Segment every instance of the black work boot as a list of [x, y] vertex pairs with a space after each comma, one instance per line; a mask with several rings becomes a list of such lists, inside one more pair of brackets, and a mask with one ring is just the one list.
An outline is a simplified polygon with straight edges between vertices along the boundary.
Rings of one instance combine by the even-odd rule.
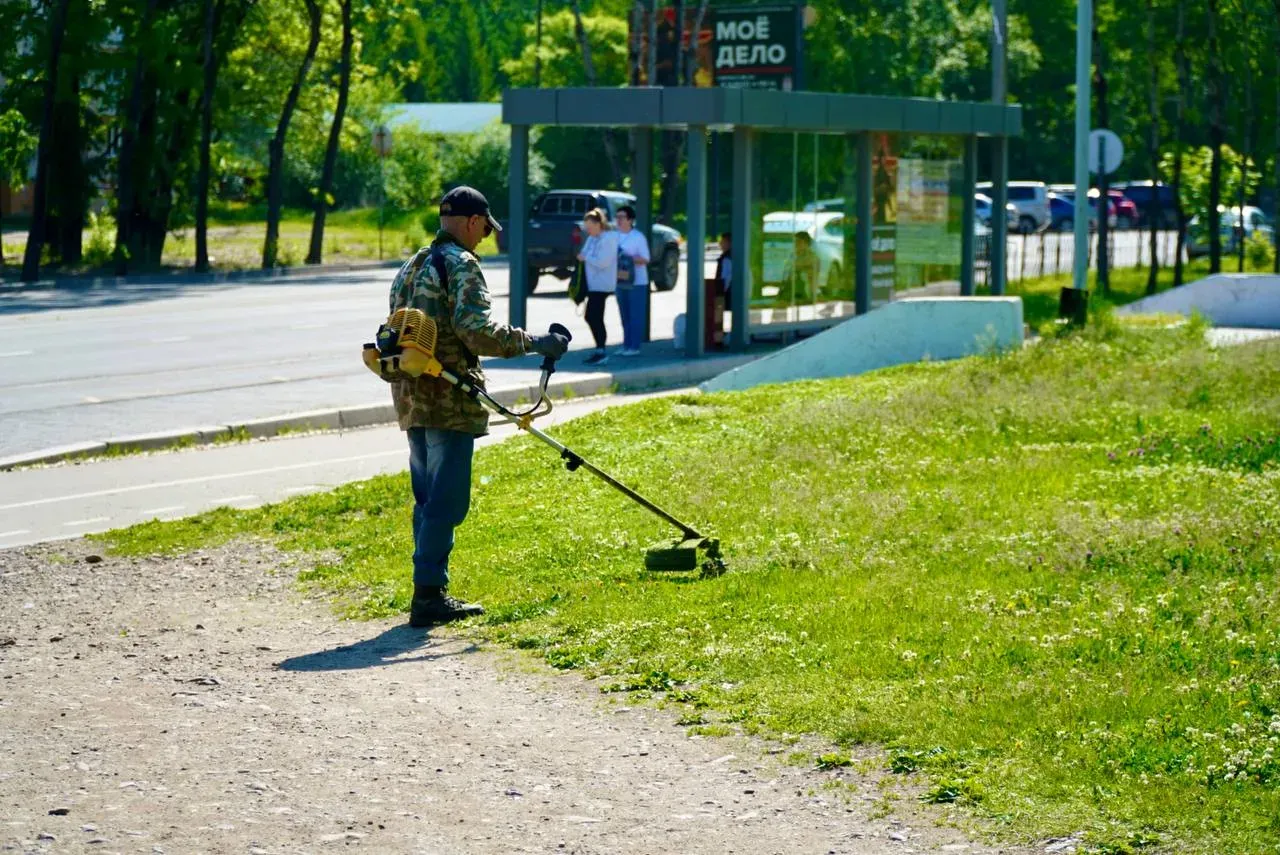
[[478, 604], [464, 602], [447, 595], [447, 589], [442, 587], [415, 585], [410, 614], [410, 627], [423, 627], [450, 622], [484, 614], [484, 608]]

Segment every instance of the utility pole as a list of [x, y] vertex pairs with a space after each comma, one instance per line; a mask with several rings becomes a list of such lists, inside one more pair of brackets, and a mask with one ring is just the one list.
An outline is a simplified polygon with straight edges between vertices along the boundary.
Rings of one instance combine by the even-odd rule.
[[[1008, 138], [1003, 134], [993, 138], [991, 243], [989, 255], [991, 294], [999, 296], [1005, 293], [1007, 270], [1006, 258], [1008, 235], [1006, 209], [1008, 201]], [[992, 0], [993, 25], [992, 38], [992, 103], [1004, 106], [1007, 100], [1007, 0]], [[970, 199], [965, 202], [971, 206], [974, 200]]]
[[[1080, 293], [1087, 292], [1089, 223], [1088, 202], [1089, 173], [1088, 166], [1088, 147], [1090, 132], [1090, 72], [1091, 64], [1092, 0], [1077, 0], [1076, 63], [1075, 161], [1074, 176], [1075, 181], [1074, 254], [1073, 288]], [[1082, 293], [1078, 297], [1084, 299]]]

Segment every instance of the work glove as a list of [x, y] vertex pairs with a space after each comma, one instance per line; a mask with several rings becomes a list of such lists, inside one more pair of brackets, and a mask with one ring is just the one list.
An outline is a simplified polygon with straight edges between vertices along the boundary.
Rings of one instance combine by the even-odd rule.
[[557, 360], [567, 352], [569, 342], [566, 337], [558, 333], [551, 333], [540, 336], [533, 336], [530, 351]]

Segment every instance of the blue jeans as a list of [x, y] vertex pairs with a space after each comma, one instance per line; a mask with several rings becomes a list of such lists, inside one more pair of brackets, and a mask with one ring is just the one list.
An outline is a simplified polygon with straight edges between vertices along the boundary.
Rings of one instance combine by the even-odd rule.
[[643, 341], [645, 329], [648, 321], [647, 308], [648, 285], [637, 285], [631, 286], [619, 285], [616, 292], [617, 301], [621, 317], [624, 335], [623, 348], [630, 350], [639, 350]]
[[448, 586], [448, 559], [454, 543], [454, 529], [464, 521], [469, 509], [471, 470], [475, 438], [471, 433], [429, 428], [410, 428], [407, 432], [410, 450], [410, 474], [415, 503], [413, 521], [415, 548], [413, 558], [413, 580], [415, 585]]

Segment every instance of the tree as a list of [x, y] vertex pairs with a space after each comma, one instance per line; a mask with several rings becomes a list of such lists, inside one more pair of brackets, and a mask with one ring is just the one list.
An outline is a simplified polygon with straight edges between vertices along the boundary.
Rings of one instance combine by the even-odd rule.
[[[591, 46], [583, 20], [578, 0], [570, 0], [574, 19], [574, 30], [582, 55], [583, 67], [588, 86], [596, 87], [599, 83], [592, 58]], [[614, 179], [614, 186], [621, 187], [623, 172], [618, 157], [613, 129], [605, 128], [602, 135], [604, 148]]]
[[1184, 142], [1185, 136], [1186, 112], [1190, 96], [1190, 82], [1189, 65], [1186, 48], [1185, 19], [1185, 0], [1177, 0], [1177, 27], [1175, 45], [1175, 59], [1177, 74], [1177, 91], [1175, 133], [1176, 137], [1173, 170], [1173, 189], [1177, 212], [1177, 230], [1175, 250], [1174, 287], [1180, 287], [1183, 283], [1183, 260], [1186, 232], [1186, 223], [1183, 188]]
[[195, 216], [196, 244], [196, 270], [203, 271], [209, 268], [207, 231], [211, 169], [211, 152], [214, 118], [214, 102], [219, 71], [244, 18], [256, 0], [204, 0], [204, 37], [202, 57], [203, 81], [200, 103], [201, 136], [199, 146], [199, 161], [196, 189], [197, 194]]
[[[0, 185], [5, 185], [16, 191], [22, 190], [28, 179], [28, 172], [31, 159], [36, 155], [37, 140], [28, 130], [25, 118], [15, 108], [0, 112]], [[3, 242], [0, 240], [0, 269], [6, 264], [3, 252]]]
[[1222, 168], [1222, 151], [1225, 135], [1222, 100], [1223, 94], [1223, 82], [1222, 61], [1217, 35], [1220, 0], [1207, 0], [1208, 28], [1208, 55], [1207, 96], [1209, 111], [1209, 135], [1212, 154], [1208, 193], [1207, 217], [1209, 233], [1210, 257], [1210, 273], [1221, 272], [1221, 244], [1219, 207], [1221, 198]]
[[269, 163], [267, 177], [267, 214], [266, 235], [264, 243], [262, 267], [268, 270], [276, 265], [278, 254], [279, 224], [282, 212], [283, 180], [283, 165], [287, 132], [300, 96], [301, 90], [319, 47], [321, 36], [321, 10], [317, 0], [304, 0], [308, 16], [310, 34], [306, 52], [287, 95], [274, 136], [269, 147]]
[[33, 209], [21, 277], [23, 281], [36, 281], [39, 276], [39, 267], [45, 239], [50, 160], [50, 142], [54, 129], [54, 107], [57, 91], [57, 78], [71, 0], [58, 0], [50, 9], [48, 28], [48, 60], [45, 84], [43, 113], [40, 132]]
[[326, 149], [320, 183], [316, 193], [314, 215], [309, 249], [306, 264], [321, 264], [325, 220], [328, 208], [332, 202], [331, 191], [350, 89], [352, 73], [352, 57], [354, 37], [352, 26], [352, 0], [340, 0], [342, 20], [342, 44], [339, 65], [339, 77], [337, 103]]
[[[1160, 178], [1159, 160], [1160, 156], [1159, 62], [1159, 55], [1156, 48], [1156, 20], [1154, 0], [1147, 0], [1146, 7], [1147, 52], [1149, 67], [1148, 89], [1149, 107], [1148, 162], [1153, 181], [1158, 183]], [[1149, 296], [1156, 293], [1159, 267], [1158, 244], [1159, 224], [1161, 220], [1160, 194], [1153, 191], [1149, 217], [1150, 227], [1150, 262], [1146, 292]]]

